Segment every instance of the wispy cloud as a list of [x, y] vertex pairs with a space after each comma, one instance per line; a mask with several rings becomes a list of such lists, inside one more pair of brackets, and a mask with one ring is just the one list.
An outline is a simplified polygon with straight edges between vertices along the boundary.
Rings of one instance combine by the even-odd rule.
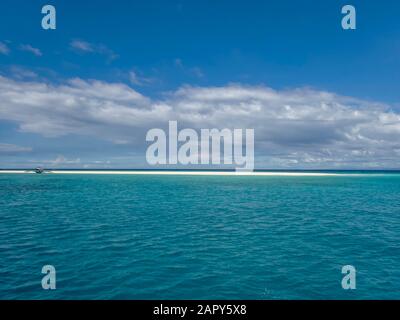
[[131, 84], [140, 86], [150, 84], [155, 81], [154, 80], [154, 79], [149, 77], [145, 77], [141, 75], [139, 75], [137, 71], [131, 70], [129, 73], [129, 80], [131, 83]]
[[202, 70], [198, 67], [194, 67], [189, 70], [193, 73], [192, 74], [199, 78], [205, 77], [204, 76], [204, 74]]
[[20, 46], [20, 50], [32, 53], [33, 54], [36, 56], [42, 56], [42, 54], [41, 50], [32, 46], [28, 44], [21, 44]]
[[110, 62], [118, 58], [118, 55], [112, 50], [106, 46], [102, 44], [96, 44], [88, 42], [83, 40], [75, 39], [70, 42], [70, 48], [75, 51], [77, 52], [84, 53], [94, 53], [102, 55], [106, 57], [109, 62]]
[[94, 49], [92, 45], [88, 42], [80, 40], [72, 40], [70, 44], [71, 48], [72, 48], [79, 51], [88, 52], [94, 52]]
[[81, 162], [80, 158], [72, 159], [68, 159], [64, 156], [62, 155], [58, 155], [56, 159], [52, 160], [50, 160], [47, 162], [55, 166], [69, 164], [77, 164], [81, 163]]
[[176, 58], [174, 61], [175, 66], [182, 68], [183, 68], [183, 63], [181, 59], [180, 58]]
[[11, 154], [20, 153], [31, 152], [33, 148], [29, 147], [25, 147], [12, 144], [0, 143], [0, 154]]
[[5, 43], [1, 42], [0, 43], [0, 54], [7, 55], [10, 53], [10, 49], [9, 48]]
[[57, 158], [47, 159], [29, 159], [27, 162], [34, 165], [35, 166], [43, 166], [58, 167], [76, 167], [82, 163], [80, 158], [70, 159], [61, 154], [56, 157]]
[[198, 78], [203, 78], [204, 76], [204, 74], [200, 67], [187, 67], [180, 58], [176, 58], [174, 61], [174, 65], [186, 73], [192, 76], [194, 76]]
[[180, 128], [255, 128], [257, 161], [262, 161], [262, 167], [338, 168], [343, 167], [378, 168], [397, 167], [400, 154], [400, 114], [387, 105], [339, 95], [333, 93], [305, 88], [279, 91], [263, 86], [230, 85], [221, 87], [183, 87], [157, 100], [144, 96], [125, 84], [90, 80], [74, 79], [62, 84], [51, 85], [38, 81], [25, 82], [0, 77], [0, 118], [18, 123], [20, 131], [55, 137], [70, 135], [84, 135], [107, 141], [122, 141], [136, 146], [136, 150], [146, 148], [145, 133], [151, 128], [165, 128], [169, 120], [177, 120]]
[[29, 69], [19, 66], [11, 66], [9, 69], [13, 77], [20, 80], [25, 79], [31, 79], [39, 77], [37, 76], [39, 75], [35, 72]]

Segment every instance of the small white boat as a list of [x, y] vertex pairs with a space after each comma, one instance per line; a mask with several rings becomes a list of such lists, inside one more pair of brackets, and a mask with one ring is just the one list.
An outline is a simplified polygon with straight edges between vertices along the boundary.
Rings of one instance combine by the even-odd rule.
[[44, 169], [40, 167], [38, 167], [34, 169], [34, 172], [38, 174], [40, 174], [44, 173]]

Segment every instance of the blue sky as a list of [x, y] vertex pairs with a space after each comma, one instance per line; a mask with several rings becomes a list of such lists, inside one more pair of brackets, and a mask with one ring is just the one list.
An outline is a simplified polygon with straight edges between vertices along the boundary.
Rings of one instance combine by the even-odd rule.
[[[396, 142], [399, 138], [400, 64], [400, 4], [396, 1], [224, 1], [71, 1], [38, 1], [2, 0], [0, 6], [0, 76], [0, 167], [27, 167], [36, 165], [70, 167], [144, 167], [145, 131], [153, 127], [162, 126], [170, 120], [180, 119], [182, 124], [198, 128], [218, 126], [232, 127], [242, 122], [237, 113], [230, 113], [226, 106], [258, 105], [258, 113], [245, 116], [246, 123], [256, 129], [256, 165], [261, 168], [398, 168], [397, 159], [400, 149]], [[41, 27], [41, 6], [51, 4], [57, 8], [57, 29], [44, 31]], [[346, 4], [353, 4], [357, 11], [357, 30], [341, 29], [341, 7]], [[196, 105], [195, 113], [211, 112], [207, 120], [195, 121], [198, 117], [189, 118], [191, 105]], [[110, 93], [114, 98], [93, 94], [97, 90]], [[205, 101], [197, 95], [211, 92], [212, 98]], [[120, 99], [118, 94], [132, 97], [131, 103]], [[272, 95], [259, 94], [270, 90], [274, 90]], [[103, 115], [105, 104], [111, 108]], [[71, 109], [67, 103], [68, 98], [73, 101]], [[222, 103], [220, 96], [229, 95]], [[109, 111], [114, 116], [106, 118]], [[132, 117], [131, 125], [126, 121]], [[144, 109], [150, 113], [140, 113]]]

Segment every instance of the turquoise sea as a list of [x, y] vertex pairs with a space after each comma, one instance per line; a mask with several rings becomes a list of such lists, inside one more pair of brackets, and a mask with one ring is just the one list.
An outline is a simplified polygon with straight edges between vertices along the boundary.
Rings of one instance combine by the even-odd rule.
[[[400, 299], [400, 173], [370, 174], [316, 177], [176, 176], [102, 175], [0, 174], [0, 299]], [[43, 290], [41, 286], [41, 266], [49, 264], [56, 268], [57, 290]], [[341, 268], [349, 263], [357, 269], [357, 290], [343, 290]]]

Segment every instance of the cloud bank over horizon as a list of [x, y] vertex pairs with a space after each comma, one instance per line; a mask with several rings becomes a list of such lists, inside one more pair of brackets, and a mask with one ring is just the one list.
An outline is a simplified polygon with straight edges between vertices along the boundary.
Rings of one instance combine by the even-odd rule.
[[[50, 84], [41, 80], [26, 81], [0, 75], [0, 120], [15, 125], [19, 133], [38, 136], [44, 145], [46, 141], [69, 140], [68, 147], [79, 161], [69, 160], [59, 154], [54, 161], [59, 165], [85, 166], [85, 156], [80, 154], [82, 137], [92, 138], [114, 146], [123, 146], [123, 151], [114, 151], [115, 159], [124, 157], [127, 151], [143, 155], [148, 144], [145, 140], [146, 132], [153, 128], [167, 128], [169, 120], [177, 120], [179, 128], [208, 129], [215, 128], [222, 129], [251, 128], [255, 130], [256, 168], [307, 168], [324, 169], [358, 168], [371, 169], [399, 168], [398, 160], [400, 153], [400, 113], [387, 104], [368, 101], [310, 88], [301, 88], [278, 90], [269, 87], [232, 84], [217, 87], [182, 86], [174, 91], [167, 92], [157, 99], [143, 95], [126, 84], [74, 78], [59, 84]], [[11, 153], [22, 157], [22, 162], [32, 163], [30, 154], [35, 146], [14, 143], [2, 138], [0, 142], [0, 159]], [[105, 159], [98, 159], [99, 163], [106, 163], [110, 167], [121, 165]], [[135, 163], [125, 160], [124, 167], [134, 167]], [[86, 145], [85, 152], [90, 153], [91, 145]], [[104, 158], [108, 152], [104, 148]], [[91, 164], [96, 167], [96, 160]], [[0, 165], [5, 165], [5, 159]]]

